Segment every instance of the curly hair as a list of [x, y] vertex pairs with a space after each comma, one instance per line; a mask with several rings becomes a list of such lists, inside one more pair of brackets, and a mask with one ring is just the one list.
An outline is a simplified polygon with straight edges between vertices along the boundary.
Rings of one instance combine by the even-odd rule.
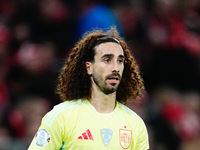
[[58, 79], [57, 92], [63, 101], [76, 99], [83, 98], [90, 98], [91, 94], [91, 81], [90, 77], [87, 73], [86, 67], [85, 66], [85, 62], [90, 61], [90, 62], [94, 61], [95, 52], [94, 45], [96, 45], [97, 39], [104, 36], [108, 36], [113, 38], [117, 40], [121, 46], [124, 52], [125, 58], [123, 75], [120, 83], [116, 93], [116, 98], [118, 102], [125, 103], [130, 98], [136, 99], [141, 97], [141, 91], [144, 87], [143, 83], [143, 79], [141, 78], [139, 68], [133, 56], [132, 56], [126, 43], [119, 35], [118, 31], [114, 28], [111, 27], [111, 29], [105, 32], [101, 30], [94, 30], [90, 32], [84, 34], [81, 40], [77, 42], [75, 46], [72, 50], [61, 71]]

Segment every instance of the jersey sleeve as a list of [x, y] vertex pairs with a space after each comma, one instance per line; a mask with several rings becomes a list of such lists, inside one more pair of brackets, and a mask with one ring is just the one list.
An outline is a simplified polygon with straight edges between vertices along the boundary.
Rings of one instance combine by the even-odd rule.
[[59, 119], [61, 117], [57, 116], [58, 117], [53, 116], [51, 112], [50, 112], [45, 115], [45, 116], [42, 120], [42, 122], [39, 128], [30, 145], [28, 149], [29, 150], [51, 150], [60, 149], [62, 146], [63, 129], [62, 129]]
[[148, 150], [149, 148], [149, 139], [147, 129], [145, 124], [143, 120], [142, 119], [139, 130], [140, 131], [139, 134], [137, 142], [138, 141], [137, 143], [136, 150]]

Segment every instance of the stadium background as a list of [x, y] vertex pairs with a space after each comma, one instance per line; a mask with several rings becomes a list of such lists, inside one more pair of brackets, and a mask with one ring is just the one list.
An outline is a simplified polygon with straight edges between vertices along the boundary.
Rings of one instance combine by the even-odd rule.
[[105, 29], [114, 24], [128, 43], [141, 69], [141, 73], [144, 79], [146, 90], [143, 91], [143, 96], [140, 102], [134, 103], [129, 101], [128, 106], [135, 111], [143, 118], [147, 125], [150, 139], [150, 150], [199, 150], [200, 144], [200, 52], [200, 0], [107, 0], [75, 0], [71, 1], [63, 0], [1, 0], [0, 3], [0, 150], [26, 150], [39, 126], [42, 116], [56, 104], [60, 102], [59, 97], [55, 95], [56, 79], [62, 65], [70, 50], [83, 33], [94, 28], [101, 28]]

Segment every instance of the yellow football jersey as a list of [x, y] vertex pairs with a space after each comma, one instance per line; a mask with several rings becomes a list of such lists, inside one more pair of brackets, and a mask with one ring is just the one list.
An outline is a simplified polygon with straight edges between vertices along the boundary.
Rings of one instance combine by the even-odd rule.
[[80, 99], [78, 100], [66, 101], [54, 107], [51, 111], [46, 114], [42, 120], [42, 123], [30, 146], [28, 150], [145, 150], [149, 149], [149, 145], [148, 136], [147, 132], [146, 127], [142, 119], [134, 112], [124, 105], [118, 102], [116, 103], [116, 107], [112, 113], [106, 114], [98, 113], [88, 100], [84, 99]]

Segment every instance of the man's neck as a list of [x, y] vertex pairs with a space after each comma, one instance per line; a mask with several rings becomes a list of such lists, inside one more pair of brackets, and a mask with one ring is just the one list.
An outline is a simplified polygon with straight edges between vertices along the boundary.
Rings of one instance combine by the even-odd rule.
[[113, 111], [115, 107], [116, 103], [116, 92], [115, 92], [111, 94], [107, 95], [102, 92], [93, 93], [95, 92], [93, 92], [90, 99], [88, 99], [89, 101], [93, 106], [96, 110], [97, 112], [102, 113], [109, 113]]

